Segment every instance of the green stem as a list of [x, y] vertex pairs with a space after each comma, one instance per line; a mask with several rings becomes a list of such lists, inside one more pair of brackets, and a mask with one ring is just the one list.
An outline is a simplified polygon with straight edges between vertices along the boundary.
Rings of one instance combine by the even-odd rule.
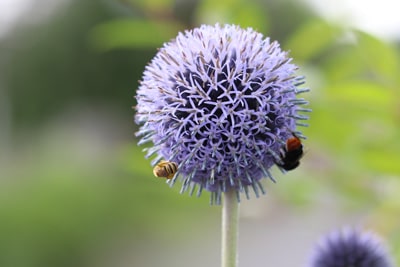
[[222, 210], [222, 256], [221, 267], [237, 267], [238, 265], [237, 240], [238, 242], [238, 222], [239, 204], [237, 199], [235, 190], [231, 190], [224, 193], [224, 196]]

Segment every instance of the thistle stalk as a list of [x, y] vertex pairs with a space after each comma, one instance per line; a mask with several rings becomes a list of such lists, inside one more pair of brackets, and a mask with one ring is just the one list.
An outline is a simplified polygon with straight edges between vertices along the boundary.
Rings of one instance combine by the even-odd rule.
[[224, 196], [222, 210], [222, 239], [221, 262], [221, 267], [238, 267], [238, 251], [237, 247], [238, 239], [238, 224], [239, 204], [236, 197], [236, 193], [234, 190], [230, 190], [226, 192], [225, 191]]

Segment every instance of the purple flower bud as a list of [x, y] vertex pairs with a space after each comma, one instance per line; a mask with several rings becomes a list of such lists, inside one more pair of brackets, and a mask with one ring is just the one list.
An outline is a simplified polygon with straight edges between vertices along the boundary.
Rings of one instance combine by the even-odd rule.
[[309, 118], [299, 113], [311, 111], [301, 106], [308, 104], [306, 100], [297, 98], [297, 94], [308, 91], [308, 88], [299, 88], [304, 82], [303, 77], [294, 75], [297, 68], [285, 52], [281, 50], [278, 42], [272, 42], [250, 28], [244, 29], [233, 25], [217, 26], [205, 26], [181, 33], [176, 38], [162, 47], [145, 69], [141, 83], [137, 93], [136, 122], [142, 126], [136, 135], [141, 136], [140, 144], [152, 141], [152, 147], [147, 148], [147, 157], [155, 156], [152, 165], [162, 160], [178, 163], [178, 174], [168, 182], [173, 185], [179, 175], [182, 181], [182, 192], [189, 190], [191, 195], [197, 186], [197, 196], [205, 189], [212, 192], [211, 201], [219, 203], [221, 193], [232, 189], [236, 191], [239, 200], [240, 192], [244, 192], [249, 199], [248, 189], [252, 188], [257, 196], [264, 191], [259, 179], [266, 177], [274, 181], [269, 171], [274, 164], [282, 162], [281, 157], [282, 149], [287, 139], [294, 135], [304, 138], [301, 132], [296, 130], [296, 126], [307, 126], [301, 121]]
[[391, 267], [392, 265], [391, 259], [387, 253], [385, 248], [377, 236], [369, 232], [362, 232], [358, 230], [350, 229], [346, 229], [333, 232], [324, 237], [316, 248], [312, 255], [309, 267]]

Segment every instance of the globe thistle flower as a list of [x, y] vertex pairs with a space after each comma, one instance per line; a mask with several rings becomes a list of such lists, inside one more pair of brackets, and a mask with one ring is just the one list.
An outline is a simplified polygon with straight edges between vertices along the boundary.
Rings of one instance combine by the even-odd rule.
[[360, 230], [350, 229], [343, 229], [343, 230], [330, 233], [322, 239], [311, 257], [309, 267], [391, 267], [392, 265], [391, 259], [387, 253], [385, 248], [377, 236], [370, 232], [361, 232]]
[[152, 162], [153, 166], [162, 160], [178, 163], [178, 173], [169, 182], [172, 186], [180, 176], [182, 183], [181, 193], [189, 190], [191, 196], [196, 189], [198, 197], [204, 189], [211, 192], [211, 202], [220, 203], [221, 192], [236, 190], [238, 199], [243, 191], [249, 199], [249, 188], [253, 189], [256, 196], [265, 192], [260, 182], [261, 178], [266, 177], [274, 181], [269, 170], [275, 163], [281, 162], [280, 153], [285, 141], [294, 134], [298, 137], [304, 138], [301, 132], [296, 130], [296, 126], [307, 126], [301, 121], [309, 118], [301, 113], [311, 111], [303, 106], [309, 103], [296, 95], [308, 91], [308, 88], [299, 88], [304, 82], [304, 77], [295, 75], [296, 67], [287, 53], [281, 50], [279, 45], [250, 28], [244, 29], [234, 25], [217, 26], [204, 26], [181, 33], [173, 40], [165, 44], [146, 67], [137, 92], [136, 121], [141, 126], [136, 136], [141, 136], [140, 144], [152, 141], [152, 147], [146, 148], [148, 157], [156, 156]]

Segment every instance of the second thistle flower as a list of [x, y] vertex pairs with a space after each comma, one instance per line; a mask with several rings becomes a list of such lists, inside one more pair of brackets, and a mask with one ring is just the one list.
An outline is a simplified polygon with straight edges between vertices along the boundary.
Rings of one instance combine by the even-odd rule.
[[153, 165], [162, 160], [175, 162], [179, 165], [178, 174], [170, 181], [173, 185], [179, 175], [183, 179], [182, 191], [190, 190], [191, 194], [196, 188], [199, 196], [204, 188], [212, 193], [212, 198], [218, 202], [222, 191], [233, 190], [248, 194], [248, 187], [252, 188], [258, 197], [259, 191], [264, 192], [260, 182], [261, 177], [273, 179], [269, 170], [274, 164], [282, 162], [281, 153], [286, 140], [294, 135], [304, 137], [295, 126], [306, 126], [301, 121], [308, 118], [300, 113], [311, 111], [301, 106], [308, 104], [306, 100], [296, 96], [309, 90], [305, 88], [299, 88], [304, 82], [303, 77], [295, 75], [297, 68], [291, 61], [286, 52], [282, 51], [277, 42], [272, 42], [250, 28], [244, 29], [233, 25], [217, 26], [205, 26], [181, 33], [176, 38], [162, 47], [146, 68], [137, 95], [137, 109], [136, 122], [141, 125], [138, 135], [142, 137], [140, 143], [152, 142], [147, 154], [148, 158], [156, 154]]
[[372, 232], [364, 232], [358, 229], [344, 228], [344, 229], [334, 231], [323, 237], [319, 242], [312, 254], [309, 261], [308, 267], [393, 267], [391, 256], [388, 252], [386, 247], [380, 238]]

